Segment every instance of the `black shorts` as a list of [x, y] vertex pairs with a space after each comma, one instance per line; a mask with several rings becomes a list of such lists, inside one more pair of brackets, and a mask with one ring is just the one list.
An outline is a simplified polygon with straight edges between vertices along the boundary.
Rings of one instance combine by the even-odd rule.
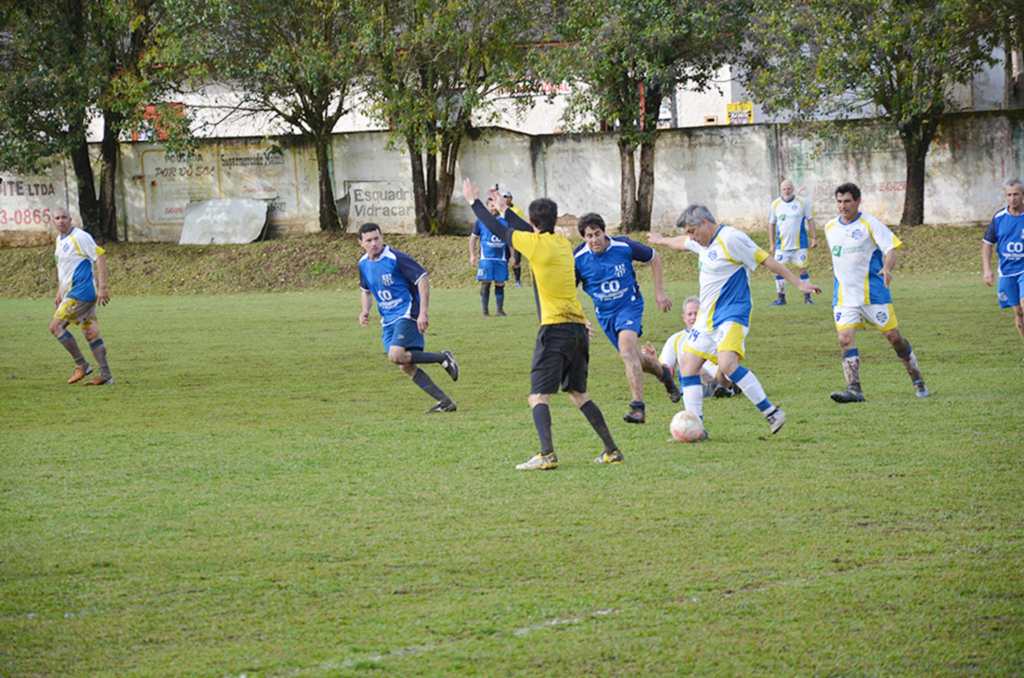
[[585, 325], [577, 323], [559, 323], [561, 324], [542, 325], [537, 336], [531, 371], [531, 394], [556, 394], [561, 386], [562, 391], [586, 392], [589, 358], [589, 337]]

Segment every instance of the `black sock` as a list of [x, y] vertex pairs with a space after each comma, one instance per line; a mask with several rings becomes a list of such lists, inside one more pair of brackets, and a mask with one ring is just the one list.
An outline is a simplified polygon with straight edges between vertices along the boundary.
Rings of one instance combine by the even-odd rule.
[[542, 455], [546, 456], [554, 452], [552, 438], [550, 409], [547, 404], [542, 403], [534, 406], [532, 409], [533, 418], [540, 442]]
[[442, 391], [422, 369], [417, 369], [416, 373], [411, 377], [415, 384], [436, 400], [445, 402], [450, 400], [448, 396]]
[[604, 443], [606, 452], [613, 452], [618, 449], [605, 422], [603, 415], [597, 406], [593, 401], [589, 401], [579, 408]]
[[425, 364], [440, 363], [445, 361], [446, 357], [443, 353], [427, 352], [420, 350], [410, 350], [411, 360], [412, 364]]
[[480, 291], [482, 308], [484, 313], [489, 313], [490, 290], [491, 282], [482, 282], [481, 285], [481, 293]]
[[498, 313], [503, 312], [504, 294], [504, 285], [500, 286], [495, 286], [495, 299]]

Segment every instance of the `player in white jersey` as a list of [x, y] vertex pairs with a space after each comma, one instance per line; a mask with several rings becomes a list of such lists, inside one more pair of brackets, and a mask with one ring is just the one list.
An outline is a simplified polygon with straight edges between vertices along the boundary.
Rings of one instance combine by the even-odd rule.
[[861, 402], [865, 400], [859, 377], [859, 354], [855, 346], [856, 329], [869, 325], [881, 330], [905, 366], [914, 386], [917, 397], [922, 398], [930, 395], [921, 375], [916, 356], [898, 328], [889, 288], [897, 256], [896, 249], [903, 244], [889, 228], [877, 219], [860, 211], [861, 191], [854, 183], [844, 183], [837, 188], [835, 194], [840, 215], [825, 226], [825, 234], [831, 254], [835, 278], [833, 308], [847, 389], [832, 393], [831, 398], [838, 403]]
[[1003, 183], [1007, 207], [996, 213], [983, 238], [982, 257], [985, 285], [992, 286], [995, 281], [991, 263], [993, 248], [997, 249], [999, 259], [998, 270], [998, 297], [1000, 308], [1014, 308], [1015, 322], [1019, 335], [1024, 341], [1024, 191], [1020, 178], [1011, 178]]
[[[686, 329], [675, 333], [667, 339], [659, 356], [652, 344], [648, 341], [641, 349], [644, 355], [657, 361], [679, 378], [682, 378], [676, 370], [683, 353], [683, 348], [699, 313], [699, 297], [691, 296], [686, 299], [683, 304], [683, 318]], [[720, 384], [716, 380], [716, 366], [710, 361], [705, 361], [702, 366], [701, 377], [703, 397], [730, 397], [735, 394], [733, 389]]]
[[652, 244], [664, 244], [673, 249], [698, 251], [700, 260], [700, 312], [684, 346], [680, 369], [684, 402], [686, 409], [702, 417], [701, 366], [706, 359], [719, 364], [719, 374], [738, 386], [765, 417], [774, 435], [785, 423], [786, 413], [769, 401], [762, 386], [754, 374], [739, 364], [745, 355], [744, 340], [748, 332], [751, 308], [750, 273], [762, 262], [770, 271], [785, 278], [803, 292], [821, 293], [821, 288], [800, 280], [760, 248], [745, 234], [729, 226], [719, 226], [711, 212], [704, 205], [690, 204], [675, 223], [686, 235], [667, 239], [656, 233], [647, 234]]
[[[100, 336], [96, 314], [96, 304], [105, 305], [109, 300], [105, 253], [87, 232], [74, 227], [67, 209], [57, 209], [52, 215], [59, 235], [56, 243], [55, 256], [58, 272], [58, 290], [55, 301], [56, 310], [48, 329], [75, 360], [75, 370], [67, 384], [79, 382], [94, 370], [83, 355], [74, 337], [67, 328], [70, 323], [79, 325], [87, 341], [101, 373], [86, 386], [113, 385], [113, 378], [108, 364], [106, 347]], [[96, 276], [94, 283], [93, 268], [95, 262]]]
[[[817, 247], [817, 230], [815, 225], [813, 209], [808, 201], [796, 195], [794, 184], [786, 178], [780, 185], [781, 197], [775, 200], [770, 207], [768, 213], [769, 235], [769, 253], [776, 261], [797, 271], [801, 280], [809, 283], [808, 262], [808, 247]], [[786, 306], [785, 288], [787, 283], [784, 278], [776, 275], [776, 283], [778, 298], [768, 306]], [[804, 304], [813, 304], [810, 294], [804, 293]]]

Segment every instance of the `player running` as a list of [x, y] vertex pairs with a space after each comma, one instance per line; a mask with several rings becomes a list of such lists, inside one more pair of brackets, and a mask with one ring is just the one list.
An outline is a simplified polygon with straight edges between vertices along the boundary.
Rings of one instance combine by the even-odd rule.
[[451, 351], [425, 352], [423, 334], [428, 326], [429, 283], [427, 272], [418, 263], [405, 253], [392, 249], [384, 243], [380, 227], [373, 223], [364, 223], [359, 229], [360, 244], [366, 253], [359, 261], [362, 312], [358, 323], [367, 328], [374, 298], [381, 316], [383, 346], [390, 362], [396, 364], [426, 393], [438, 402], [423, 413], [456, 412], [456, 403], [440, 389], [418, 364], [440, 363], [454, 382], [459, 379], [459, 367]]
[[507, 205], [497, 190], [489, 189], [488, 194], [511, 227], [503, 226], [481, 203], [477, 186], [468, 178], [463, 181], [463, 194], [477, 216], [489, 230], [530, 260], [541, 325], [538, 331], [531, 371], [531, 391], [528, 399], [541, 447], [540, 453], [515, 467], [519, 470], [547, 470], [557, 468], [558, 461], [553, 448], [549, 397], [561, 387], [584, 415], [604, 444], [604, 452], [594, 461], [598, 463], [619, 464], [625, 460], [612, 437], [600, 410], [587, 394], [589, 338], [582, 309], [576, 293], [574, 259], [569, 239], [555, 233], [558, 205], [548, 198], [535, 199], [529, 206], [530, 222], [523, 222]]
[[[718, 224], [707, 206], [692, 204], [683, 211], [675, 226], [684, 230], [685, 235], [668, 238], [652, 232], [646, 237], [654, 244], [662, 244], [679, 251], [690, 250], [699, 254], [700, 310], [694, 327], [685, 343], [680, 364], [683, 399], [686, 409], [703, 418], [702, 402], [703, 398], [700, 371], [705, 359], [719, 364], [718, 374], [737, 386], [765, 417], [774, 435], [785, 423], [786, 413], [769, 401], [762, 386], [754, 374], [739, 364], [745, 356], [744, 340], [749, 330], [751, 307], [750, 274], [762, 262], [771, 271], [785, 278], [804, 293], [821, 293], [820, 287], [799, 280], [781, 264], [772, 259], [745, 234], [732, 227]], [[701, 439], [707, 439], [706, 430]]]
[[854, 183], [845, 183], [836, 188], [835, 195], [840, 215], [825, 224], [825, 234], [831, 254], [835, 279], [833, 303], [834, 316], [847, 388], [829, 396], [837, 403], [861, 402], [865, 400], [859, 377], [859, 354], [855, 344], [856, 329], [869, 325], [880, 330], [903, 362], [919, 399], [931, 395], [925, 385], [913, 350], [898, 328], [889, 287], [897, 257], [896, 249], [903, 244], [887, 226], [872, 216], [860, 211], [861, 191]]
[[642, 333], [642, 321], [644, 302], [635, 274], [633, 262], [650, 263], [653, 272], [656, 304], [664, 312], [670, 311], [672, 303], [664, 291], [660, 257], [652, 248], [623, 237], [610, 238], [606, 234], [604, 221], [600, 215], [588, 212], [580, 218], [577, 227], [585, 241], [574, 250], [576, 279], [593, 301], [598, 322], [605, 334], [622, 358], [632, 398], [628, 413], [622, 417], [628, 423], [642, 423], [646, 421], [643, 393], [643, 373], [647, 372], [659, 379], [665, 387], [672, 402], [678, 402], [681, 396], [671, 372], [655, 359], [643, 355], [637, 342]]

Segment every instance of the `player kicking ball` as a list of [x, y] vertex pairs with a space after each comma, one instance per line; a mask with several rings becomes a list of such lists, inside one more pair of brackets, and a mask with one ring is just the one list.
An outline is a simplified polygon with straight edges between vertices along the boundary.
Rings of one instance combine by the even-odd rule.
[[423, 334], [428, 326], [429, 283], [427, 273], [417, 262], [405, 253], [392, 249], [384, 243], [380, 227], [372, 222], [359, 227], [360, 244], [366, 253], [359, 262], [362, 313], [358, 323], [367, 328], [374, 298], [381, 316], [383, 346], [391, 362], [397, 365], [426, 393], [437, 400], [436, 404], [424, 413], [453, 412], [457, 409], [454, 401], [441, 390], [418, 365], [438, 362], [455, 382], [459, 377], [459, 367], [451, 351], [426, 352]]
[[[784, 266], [773, 259], [744, 233], [730, 226], [719, 226], [711, 212], [704, 205], [690, 204], [675, 223], [686, 235], [666, 238], [657, 233], [648, 234], [648, 240], [656, 245], [661, 244], [680, 251], [688, 250], [698, 253], [700, 262], [700, 303], [698, 317], [684, 345], [679, 364], [685, 408], [703, 418], [703, 391], [700, 374], [704, 360], [710, 360], [719, 364], [719, 374], [737, 386], [765, 417], [773, 435], [785, 424], [786, 413], [768, 400], [764, 389], [754, 374], [739, 364], [745, 355], [744, 342], [748, 332], [752, 304], [749, 275], [761, 263], [777, 275], [781, 276], [805, 293], [821, 293], [820, 287], [798, 279]], [[707, 439], [706, 430], [700, 439]]]

